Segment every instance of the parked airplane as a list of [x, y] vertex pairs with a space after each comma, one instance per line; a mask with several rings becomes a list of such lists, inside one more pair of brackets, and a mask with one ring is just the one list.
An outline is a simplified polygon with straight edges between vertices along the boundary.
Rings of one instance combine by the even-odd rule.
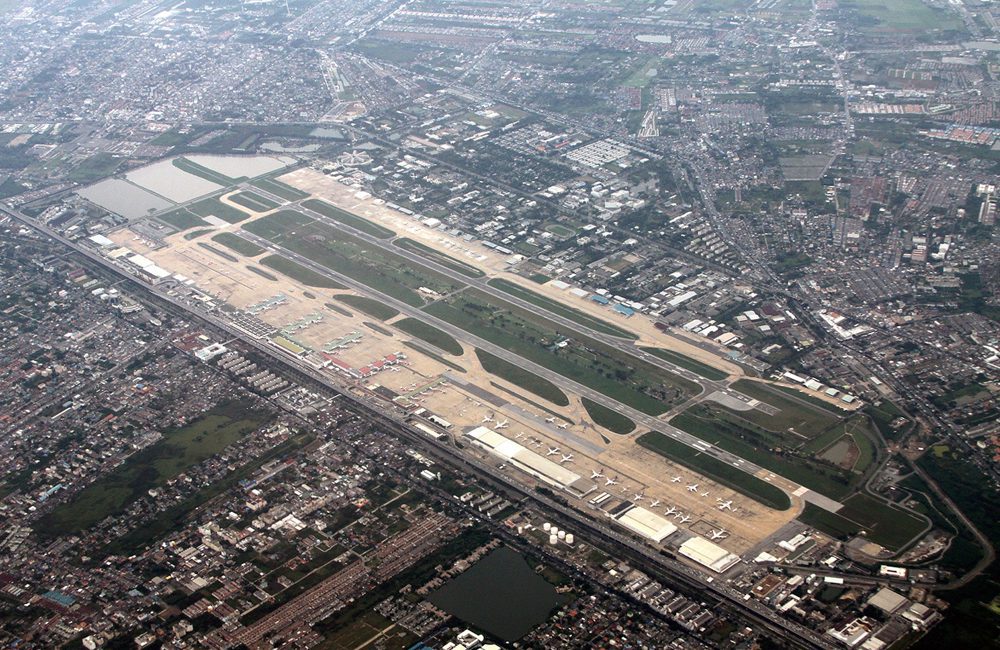
[[569, 426], [568, 425], [567, 423], [564, 423], [557, 425], [557, 428], [561, 429], [565, 429]]
[[613, 478], [608, 477], [607, 479], [606, 477], [606, 486], [611, 486], [620, 484], [617, 478], [618, 477]]
[[711, 540], [719, 540], [724, 538], [728, 535], [724, 529], [720, 529], [717, 531], [714, 530], [710, 532], [710, 536]]
[[548, 451], [545, 456], [551, 456], [560, 453], [560, 449], [557, 447], [549, 447]]
[[683, 524], [691, 520], [692, 517], [687, 515], [683, 515], [685, 516], [680, 517], [679, 521], [682, 525]]
[[660, 500], [654, 500], [650, 502], [650, 507], [653, 508], [657, 507], [660, 503]]
[[672, 484], [673, 483], [677, 483], [681, 481], [683, 479], [679, 476], [676, 476], [671, 479]]
[[637, 493], [633, 496], [633, 500], [638, 502], [645, 498], [644, 494], [640, 492], [641, 493]]
[[670, 506], [665, 512], [665, 516], [669, 516], [674, 515], [678, 513], [678, 509], [674, 506]]
[[503, 429], [509, 427], [509, 423], [506, 419], [501, 422], [496, 423], [496, 428], [499, 429]]
[[545, 418], [545, 422], [549, 423], [553, 423], [555, 421], [555, 417], [547, 417], [549, 418]]
[[604, 476], [602, 472], [602, 471], [595, 470], [591, 470], [591, 475], [592, 473], [591, 479], [603, 478]]
[[721, 510], [728, 510], [732, 511], [733, 509], [732, 504], [732, 500], [724, 501], [720, 501], [718, 508]]
[[707, 491], [703, 492], [702, 491], [701, 496], [704, 498], [710, 496], [710, 493]]
[[515, 437], [516, 440], [519, 440], [526, 437], [526, 434], [523, 432], [519, 432]]
[[572, 462], [574, 458], [572, 454], [567, 454], [569, 455], [562, 455], [562, 459], [558, 462], [561, 464], [565, 463]]
[[491, 422], [493, 419], [492, 414], [488, 414], [482, 419], [482, 423], [484, 423]]
[[697, 484], [687, 485], [687, 490], [690, 492], [697, 492], [699, 487]]

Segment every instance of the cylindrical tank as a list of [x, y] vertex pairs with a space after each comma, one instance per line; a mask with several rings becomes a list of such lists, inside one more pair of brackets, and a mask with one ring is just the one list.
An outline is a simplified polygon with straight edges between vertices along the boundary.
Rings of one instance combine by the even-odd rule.
[[550, 535], [549, 540], [550, 544], [553, 545], [557, 545], [558, 543], [558, 537], [555, 535]]
[[549, 532], [552, 526], [549, 522], [545, 522], [542, 527], [543, 531], [548, 532]]
[[564, 530], [560, 530], [557, 532], [557, 536], [559, 540], [565, 539], [566, 535], [566, 531]]
[[565, 538], [565, 542], [571, 546], [574, 542], [574, 536], [572, 533], [568, 533]]

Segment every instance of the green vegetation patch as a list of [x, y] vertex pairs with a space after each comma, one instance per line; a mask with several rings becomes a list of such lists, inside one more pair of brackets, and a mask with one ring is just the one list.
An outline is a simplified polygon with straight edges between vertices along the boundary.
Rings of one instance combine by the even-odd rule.
[[335, 299], [343, 302], [373, 317], [384, 321], [393, 318], [399, 314], [398, 310], [377, 300], [363, 296], [346, 294], [334, 296]]
[[222, 202], [217, 196], [200, 200], [188, 206], [188, 210], [201, 217], [213, 216], [229, 223], [238, 223], [247, 219], [250, 215], [243, 211]]
[[253, 185], [265, 191], [288, 201], [297, 201], [311, 196], [306, 192], [276, 180], [268, 178], [261, 178], [252, 182]]
[[713, 457], [700, 452], [659, 432], [653, 431], [638, 437], [639, 444], [671, 460], [730, 488], [768, 507], [779, 510], [786, 510], [791, 507], [791, 499], [779, 488]]
[[485, 351], [477, 348], [475, 351], [480, 363], [486, 371], [510, 382], [530, 392], [559, 406], [566, 406], [570, 403], [564, 392], [551, 382]]
[[790, 429], [802, 437], [812, 438], [822, 433], [837, 423], [838, 417], [831, 412], [820, 408], [811, 403], [788, 396], [761, 383], [745, 379], [740, 379], [732, 385], [734, 389], [748, 396], [759, 400], [780, 410], [774, 416], [757, 409], [739, 413], [741, 417], [774, 432], [783, 432]]
[[214, 229], [209, 228], [207, 229], [201, 229], [187, 233], [183, 236], [185, 240], [190, 241], [202, 236], [210, 233], [214, 231]]
[[[690, 407], [672, 419], [671, 424], [697, 437], [800, 484], [835, 499], [840, 498], [850, 493], [859, 477], [849, 470], [838, 467], [834, 464], [816, 459], [812, 451], [806, 448], [798, 449], [792, 446], [787, 438], [731, 416], [732, 412], [706, 403], [701, 403]], [[840, 428], [835, 438], [843, 437], [844, 431]]]
[[489, 285], [513, 296], [542, 308], [557, 315], [570, 319], [583, 326], [597, 332], [634, 340], [638, 338], [635, 334], [611, 324], [601, 319], [593, 317], [588, 314], [542, 295], [502, 278], [496, 278], [488, 281]]
[[414, 240], [407, 238], [401, 238], [394, 240], [393, 245], [426, 258], [438, 264], [468, 277], [473, 278], [483, 277], [485, 275], [483, 271], [471, 265], [456, 259]]
[[217, 242], [247, 257], [254, 257], [265, 252], [265, 249], [235, 234], [227, 232], [222, 232], [212, 237], [213, 241]]
[[413, 318], [405, 318], [393, 323], [393, 326], [407, 333], [417, 337], [452, 355], [461, 356], [463, 352], [463, 348], [457, 340], [449, 334], [423, 321]]
[[427, 312], [533, 362], [603, 393], [609, 397], [651, 415], [658, 415], [699, 390], [696, 384], [578, 332], [570, 330], [537, 314], [535, 310], [524, 309], [475, 289], [468, 289], [427, 306]]
[[181, 208], [160, 214], [155, 218], [181, 231], [186, 230], [191, 228], [208, 226], [209, 224], [205, 221], [184, 208]]
[[613, 410], [595, 402], [587, 398], [582, 398], [582, 402], [589, 415], [596, 424], [618, 434], [628, 434], [635, 430], [635, 423], [627, 417]]
[[279, 204], [255, 192], [249, 191], [243, 191], [230, 196], [229, 200], [257, 212], [266, 212], [278, 208]]
[[279, 255], [270, 255], [260, 260], [260, 264], [273, 269], [307, 286], [332, 289], [345, 289], [346, 287], [332, 279], [318, 273], [301, 265], [294, 261]]
[[334, 227], [314, 220], [302, 213], [292, 210], [282, 210], [246, 224], [245, 229], [299, 254], [325, 267], [347, 276], [379, 292], [413, 306], [422, 306], [426, 301], [420, 289], [428, 289], [439, 294], [447, 294], [461, 288], [461, 284], [443, 275]]
[[395, 236], [395, 232], [360, 216], [356, 215], [324, 201], [317, 199], [311, 199], [302, 202], [303, 207], [307, 208], [379, 239], [388, 239]]
[[452, 369], [462, 373], [467, 373], [466, 369], [436, 353], [420, 345], [410, 342], [403, 341], [403, 344], [432, 359]]
[[691, 371], [707, 379], [715, 381], [720, 381], [726, 379], [729, 375], [723, 371], [698, 361], [683, 354], [661, 348], [654, 348], [646, 347], [641, 349], [646, 352], [681, 367]]
[[930, 6], [920, 0], [846, 0], [839, 3], [841, 8], [850, 9], [857, 13], [861, 19], [860, 26], [863, 32], [923, 32], [935, 30], [950, 30], [961, 29], [962, 23], [954, 13]]
[[111, 176], [120, 166], [124, 159], [108, 153], [99, 153], [85, 159], [76, 167], [67, 174], [67, 180], [83, 184], [89, 183], [99, 179]]
[[191, 160], [183, 157], [173, 159], [172, 164], [181, 170], [217, 184], [225, 187], [235, 185], [246, 177], [232, 178], [210, 169]]
[[163, 486], [166, 482], [218, 453], [244, 436], [258, 428], [270, 418], [266, 413], [254, 409], [253, 404], [234, 400], [220, 404], [186, 426], [165, 432], [161, 440], [129, 457], [125, 462], [84, 489], [67, 502], [61, 504], [39, 521], [38, 531], [45, 536], [55, 536], [83, 531], [109, 516], [122, 513], [127, 505], [140, 498], [149, 490]]

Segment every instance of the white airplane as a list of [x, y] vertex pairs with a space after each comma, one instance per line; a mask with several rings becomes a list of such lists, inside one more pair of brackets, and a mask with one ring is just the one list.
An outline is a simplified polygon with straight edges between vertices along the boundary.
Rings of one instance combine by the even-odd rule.
[[547, 417], [549, 418], [545, 418], [545, 422], [549, 423], [553, 423], [555, 421], [555, 417]]
[[645, 498], [645, 496], [642, 492], [638, 492], [640, 493], [636, 493], [633, 497], [633, 500], [637, 502], [640, 501]]
[[613, 478], [607, 477], [606, 480], [606, 486], [609, 486], [618, 485], [620, 481], [616, 481], [617, 477]]
[[561, 429], [565, 429], [569, 426], [568, 425], [567, 423], [564, 423], [557, 425], [557, 428]]
[[542, 446], [542, 441], [538, 439], [535, 439], [532, 444], [537, 448], [538, 447]]
[[508, 420], [503, 420], [502, 422], [498, 422], [495, 427], [497, 429], [504, 429], [509, 427], [509, 423]]
[[682, 525], [683, 524], [691, 520], [691, 516], [685, 515], [684, 515], [680, 517], [679, 521]]
[[657, 507], [660, 503], [660, 500], [654, 500], [650, 502], [650, 507], [653, 508]]
[[519, 432], [515, 437], [516, 440], [518, 440], [522, 439], [526, 437], [526, 434], [523, 432]]
[[724, 538], [728, 535], [724, 529], [720, 529], [717, 531], [714, 530], [710, 532], [710, 536], [711, 540], [719, 540]]
[[603, 473], [600, 471], [595, 470], [591, 470], [591, 474], [592, 474], [591, 478], [593, 479], [602, 478], [604, 477]]
[[690, 492], [697, 492], [699, 487], [697, 484], [687, 485], [687, 490]]
[[703, 492], [702, 491], [701, 495], [703, 498], [707, 497], [711, 494], [707, 491]]
[[546, 456], [551, 456], [560, 453], [560, 449], [557, 447], [549, 447], [548, 452], [547, 451]]
[[562, 459], [560, 460], [560, 464], [568, 463], [573, 461], [573, 457], [572, 453], [567, 455], [562, 455]]
[[665, 516], [669, 516], [674, 515], [678, 513], [678, 509], [674, 506], [670, 506], [665, 512]]
[[492, 422], [493, 418], [491, 414], [487, 414], [482, 420], [482, 423]]
[[679, 476], [676, 476], [671, 479], [672, 484], [673, 483], [677, 483], [681, 481], [683, 479]]
[[728, 510], [732, 511], [733, 509], [732, 504], [732, 500], [724, 501], [720, 501], [718, 508], [720, 510]]

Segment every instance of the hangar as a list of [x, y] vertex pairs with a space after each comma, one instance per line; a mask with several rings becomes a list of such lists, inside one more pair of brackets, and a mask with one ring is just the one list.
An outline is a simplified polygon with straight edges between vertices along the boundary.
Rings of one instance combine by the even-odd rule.
[[694, 536], [682, 544], [678, 550], [680, 554], [713, 571], [721, 573], [727, 570], [739, 562], [740, 558], [706, 539], [699, 536]]
[[616, 517], [617, 521], [627, 528], [656, 543], [660, 543], [667, 537], [676, 531], [677, 527], [665, 518], [653, 512], [641, 507], [632, 507]]

